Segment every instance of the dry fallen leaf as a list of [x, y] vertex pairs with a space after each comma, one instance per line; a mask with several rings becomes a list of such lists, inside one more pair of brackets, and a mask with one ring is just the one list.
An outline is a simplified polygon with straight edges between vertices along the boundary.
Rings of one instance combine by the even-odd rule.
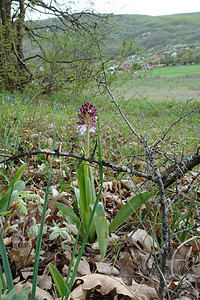
[[10, 244], [11, 246], [12, 241], [12, 237], [7, 237], [4, 239], [3, 240], [5, 247], [9, 246]]
[[188, 269], [187, 261], [188, 263], [190, 258], [192, 254], [192, 245], [189, 246], [185, 245], [181, 245], [183, 246], [179, 249], [177, 248], [174, 252], [170, 263], [171, 265], [171, 273], [174, 277], [174, 275], [183, 274], [184, 270]]
[[[35, 300], [54, 300], [54, 297], [50, 295], [51, 294], [46, 291], [38, 287], [36, 287], [36, 289]], [[30, 292], [32, 289], [32, 284], [29, 282], [28, 282], [22, 287], [24, 288], [28, 286], [29, 288], [30, 286]]]
[[100, 262], [96, 262], [97, 271], [102, 274], [108, 275], [112, 275], [114, 276], [119, 275], [119, 270], [118, 272], [117, 268], [113, 267], [114, 266], [107, 264], [109, 263]]
[[78, 269], [77, 271], [82, 275], [87, 275], [91, 274], [91, 272], [89, 264], [85, 257], [82, 257], [82, 258], [79, 264]]
[[135, 293], [136, 297], [141, 300], [155, 300], [159, 299], [157, 294], [155, 288], [149, 286], [144, 284], [139, 284], [135, 281], [133, 280], [131, 287], [131, 288]]
[[37, 276], [37, 285], [38, 287], [43, 289], [44, 290], [50, 290], [52, 287], [52, 277], [48, 275], [44, 274], [40, 276]]
[[88, 291], [94, 289], [94, 288], [103, 295], [105, 295], [111, 293], [113, 298], [117, 295], [127, 296], [126, 297], [126, 299], [136, 299], [135, 294], [129, 287], [125, 285], [121, 278], [117, 278], [105, 275], [97, 274], [90, 274], [92, 275], [87, 275], [76, 279], [75, 284], [76, 288], [71, 292], [71, 296], [70, 299], [79, 300], [85, 300], [86, 295]]
[[28, 265], [33, 263], [34, 261], [35, 256], [31, 253], [32, 251], [32, 243], [30, 239], [27, 241], [23, 241], [17, 245], [15, 245], [9, 252], [9, 256], [10, 254], [11, 261], [15, 262], [16, 268], [19, 269], [28, 266]]
[[157, 300], [158, 298], [157, 294], [155, 289], [144, 284], [139, 284], [133, 280], [131, 287], [126, 286], [122, 279], [105, 275], [97, 274], [90, 274], [92, 275], [87, 275], [76, 279], [75, 284], [76, 288], [72, 291], [70, 299], [79, 300], [85, 300], [86, 295], [89, 290], [95, 289], [103, 295], [111, 294], [112, 299], [119, 299], [150, 300]]
[[139, 269], [137, 267], [133, 262], [133, 260], [128, 252], [125, 251], [120, 254], [120, 258], [118, 262], [117, 263], [117, 267], [120, 269], [119, 276], [121, 276], [128, 285], [131, 285], [132, 279], [135, 274]]
[[[152, 268], [154, 261], [153, 256], [152, 258], [151, 253], [153, 250], [156, 254], [158, 250], [155, 243], [153, 239], [147, 232], [147, 231], [140, 229], [138, 229], [131, 237], [132, 242], [134, 246], [135, 247], [130, 247], [130, 249], [131, 255], [135, 264], [147, 275], [149, 271], [148, 272], [148, 268]], [[130, 232], [129, 237], [131, 234]]]
[[[147, 232], [147, 231], [140, 229], [138, 229], [131, 237], [132, 242], [138, 247], [144, 251], [144, 252], [149, 253], [153, 250], [156, 250], [157, 248], [153, 239]], [[131, 234], [130, 232], [129, 237]]]

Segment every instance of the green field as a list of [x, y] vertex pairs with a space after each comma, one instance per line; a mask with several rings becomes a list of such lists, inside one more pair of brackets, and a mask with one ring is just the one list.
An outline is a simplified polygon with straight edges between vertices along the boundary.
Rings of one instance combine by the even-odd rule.
[[[200, 138], [200, 102], [198, 98], [192, 100], [187, 103], [184, 99], [167, 99], [167, 96], [159, 99], [147, 96], [125, 98], [123, 91], [132, 92], [137, 88], [141, 91], [145, 89], [155, 91], [173, 88], [175, 95], [179, 98], [179, 90], [188, 91], [187, 101], [191, 97], [189, 83], [198, 84], [200, 66], [194, 67], [171, 67], [139, 72], [128, 77], [121, 73], [115, 85], [120, 84], [115, 90], [121, 91], [121, 96], [116, 96], [117, 103], [137, 134], [132, 133], [129, 126], [124, 121], [112, 98], [106, 94], [94, 93], [93, 89], [87, 92], [73, 94], [55, 93], [47, 95], [34, 91], [28, 93], [16, 91], [12, 93], [2, 91], [0, 98], [0, 198], [7, 201], [5, 212], [2, 204], [1, 220], [4, 236], [9, 238], [22, 233], [30, 243], [30, 250], [34, 250], [37, 234], [41, 242], [41, 251], [37, 249], [31, 262], [24, 260], [24, 249], [21, 243], [13, 255], [8, 244], [9, 254], [13, 260], [11, 265], [20, 264], [19, 268], [36, 265], [36, 258], [44, 258], [38, 262], [40, 270], [47, 269], [48, 264], [55, 261], [56, 254], [69, 253], [70, 258], [79, 254], [88, 259], [91, 250], [92, 258], [94, 254], [87, 242], [86, 252], [80, 252], [87, 239], [79, 239], [76, 250], [72, 252], [76, 235], [68, 228], [75, 223], [71, 218], [75, 214], [76, 220], [81, 218], [79, 199], [76, 195], [77, 168], [78, 162], [76, 155], [82, 156], [87, 140], [86, 136], [80, 136], [76, 128], [78, 115], [84, 102], [88, 101], [96, 106], [99, 121], [101, 140], [101, 152], [105, 165], [101, 182], [104, 184], [101, 201], [104, 214], [102, 219], [112, 222], [115, 212], [120, 211], [119, 207], [126, 208], [115, 232], [120, 238], [108, 246], [106, 259], [113, 267], [113, 257], [120, 261], [124, 249], [131, 247], [135, 251], [140, 249], [128, 243], [127, 234], [137, 227], [152, 238], [151, 256], [156, 258], [156, 264], [161, 265], [157, 257], [158, 252], [161, 257], [165, 232], [170, 231], [170, 253], [187, 242], [192, 241], [196, 248], [197, 242], [192, 239], [199, 237], [199, 217], [200, 211], [198, 174], [200, 170], [198, 162], [180, 181], [176, 173], [176, 184], [169, 186], [164, 192], [165, 205], [160, 206], [161, 190], [155, 179], [144, 181], [144, 174], [151, 174], [155, 178], [158, 171], [162, 174], [178, 161], [191, 162], [199, 146]], [[90, 134], [89, 154], [98, 160], [98, 153], [94, 151], [95, 143], [98, 139], [97, 131]], [[95, 193], [100, 190], [100, 182], [97, 164], [91, 164], [95, 179]], [[183, 252], [181, 275], [188, 272], [188, 266], [192, 260]], [[144, 256], [147, 246], [141, 244], [143, 263], [138, 259], [138, 271], [141, 265], [145, 266], [150, 253]], [[66, 203], [64, 215], [57, 211], [56, 201]], [[89, 176], [84, 178], [87, 198], [92, 192], [91, 185], [87, 185]], [[123, 172], [127, 167], [140, 172], [138, 177]], [[57, 266], [61, 275], [57, 278], [67, 277], [59, 260]], [[11, 270], [5, 249], [2, 258], [7, 263], [6, 270]], [[137, 265], [135, 260], [129, 277], [134, 276], [138, 279], [138, 272], [131, 273]], [[16, 278], [18, 274], [13, 267], [9, 278]], [[144, 191], [149, 203], [138, 194]], [[22, 155], [18, 158], [14, 155], [11, 160], [5, 163], [13, 154]], [[40, 146], [40, 152], [29, 154]], [[162, 217], [168, 208], [167, 220]], [[50, 149], [54, 150], [54, 156], [48, 155]], [[110, 163], [122, 169], [108, 167]], [[55, 288], [50, 288], [51, 294], [55, 295]], [[175, 171], [181, 169], [177, 163]], [[41, 204], [44, 198], [47, 206]], [[65, 240], [70, 233], [71, 240]], [[3, 249], [4, 242], [0, 241], [0, 245]], [[50, 174], [48, 165], [52, 166]], [[34, 225], [30, 227], [30, 219]], [[19, 180], [22, 174], [24, 180]], [[40, 194], [43, 198], [37, 200]], [[10, 205], [10, 199], [15, 202]], [[128, 264], [134, 261], [130, 258]], [[57, 234], [52, 237], [52, 232]], [[69, 214], [69, 208], [73, 214]], [[66, 261], [65, 255], [62, 261]], [[42, 230], [38, 233], [40, 226]], [[30, 255], [30, 251], [25, 251]]]
[[120, 87], [116, 89], [116, 95], [124, 95], [125, 98], [128, 99], [134, 98], [143, 99], [154, 101], [165, 101], [163, 100], [172, 101], [185, 101], [194, 98], [199, 99], [200, 93], [200, 65], [194, 65], [192, 66], [179, 66], [159, 67], [149, 70], [142, 70], [135, 73], [127, 75], [119, 74], [118, 79], [118, 83]]
[[[29, 94], [25, 95], [16, 91], [12, 94], [2, 93], [1, 98], [1, 111], [0, 115], [1, 133], [1, 148], [12, 149], [13, 143], [17, 137], [17, 132], [21, 127], [25, 132], [25, 136], [38, 132], [42, 132], [44, 136], [49, 137], [49, 133], [53, 136], [53, 131], [57, 122], [63, 150], [70, 150], [72, 140], [77, 143], [77, 151], [81, 150], [82, 144], [82, 140], [78, 135], [75, 129], [78, 111], [80, 107], [85, 101], [89, 101], [95, 104], [100, 117], [100, 125], [101, 129], [103, 150], [105, 159], [116, 159], [127, 155], [133, 152], [136, 154], [140, 151], [137, 139], [131, 134], [130, 130], [121, 117], [116, 107], [109, 96], [104, 93], [104, 96], [92, 94], [90, 90], [88, 93], [71, 96], [60, 93], [55, 93], [50, 96]], [[146, 137], [150, 144], [159, 138], [161, 138], [164, 133], [180, 116], [199, 106], [200, 82], [200, 66], [185, 66], [181, 67], [169, 67], [157, 68], [146, 71], [139, 71], [134, 74], [120, 74], [115, 84], [115, 88], [111, 86], [117, 101], [128, 119], [137, 132]], [[199, 109], [192, 114], [181, 120], [171, 131], [169, 135], [169, 147], [174, 151], [190, 153], [199, 145], [200, 134], [199, 119], [200, 116]], [[186, 101], [192, 98], [194, 98], [187, 106], [183, 111]], [[26, 140], [22, 132], [20, 138]], [[44, 147], [48, 146], [44, 143]]]

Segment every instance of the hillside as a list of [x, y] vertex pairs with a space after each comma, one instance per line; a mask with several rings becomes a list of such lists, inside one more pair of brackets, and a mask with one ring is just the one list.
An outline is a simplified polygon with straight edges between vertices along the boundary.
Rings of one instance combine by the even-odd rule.
[[120, 46], [120, 41], [124, 40], [128, 41], [134, 37], [138, 46], [142, 47], [142, 50], [146, 52], [156, 53], [163, 52], [183, 47], [198, 48], [200, 47], [200, 13], [189, 13], [187, 14], [179, 14], [163, 16], [132, 15], [118, 15], [114, 16], [114, 19], [117, 24], [116, 29], [111, 38], [109, 42], [109, 49], [113, 49], [114, 53]]
[[[161, 53], [168, 51], [189, 47], [193, 49], [197, 49], [200, 48], [200, 11], [199, 13], [177, 14], [173, 15], [161, 16], [133, 15], [113, 15], [113, 18], [110, 18], [110, 25], [106, 24], [106, 31], [110, 32], [107, 39], [105, 40], [105, 44], [111, 55], [117, 55], [122, 44], [122, 40], [126, 40], [127, 42], [134, 38], [138, 46], [140, 46], [143, 53]], [[62, 26], [57, 19], [53, 18], [50, 20], [43, 20], [38, 22], [45, 27], [49, 23], [54, 24], [55, 23], [61, 27]], [[30, 51], [34, 55], [36, 50], [27, 40], [26, 47], [26, 53]], [[110, 26], [109, 31], [107, 26]]]

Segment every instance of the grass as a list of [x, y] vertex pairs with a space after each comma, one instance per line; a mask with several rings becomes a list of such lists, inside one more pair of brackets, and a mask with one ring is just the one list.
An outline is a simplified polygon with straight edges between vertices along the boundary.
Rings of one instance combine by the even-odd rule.
[[200, 75], [200, 65], [193, 65], [189, 66], [174, 66], [162, 67], [153, 69], [153, 72], [150, 73], [152, 77], [169, 78], [180, 78], [182, 79], [186, 77], [187, 78], [192, 78], [199, 77]]
[[[16, 151], [19, 141], [23, 148], [32, 150], [35, 146], [35, 135], [40, 133], [41, 139], [41, 147], [51, 149], [55, 126], [57, 123], [57, 136], [56, 147], [60, 146], [62, 151], [69, 151], [73, 142], [75, 145], [75, 151], [79, 154], [83, 147], [83, 139], [80, 137], [75, 129], [78, 111], [84, 101], [89, 101], [95, 104], [100, 118], [100, 125], [102, 140], [102, 147], [103, 159], [116, 162], [128, 155], [138, 155], [141, 151], [140, 145], [127, 126], [122, 119], [115, 106], [107, 96], [96, 96], [90, 93], [86, 94], [77, 94], [70, 96], [60, 93], [55, 93], [50, 96], [34, 94], [30, 93], [26, 95], [16, 91], [11, 94], [6, 92], [1, 94], [0, 99], [0, 147], [6, 155]], [[116, 99], [129, 121], [138, 133], [146, 137], [151, 144], [161, 137], [168, 128], [180, 117], [186, 101], [179, 101], [165, 98], [153, 100], [149, 96], [127, 98], [123, 94]], [[200, 72], [200, 66], [185, 66], [181, 67], [168, 67], [139, 72], [128, 77], [122, 73], [118, 77], [117, 83], [123, 83], [122, 89], [129, 91], [136, 88], [140, 90], [142, 86], [155, 91], [162, 90], [162, 86], [170, 90], [170, 85], [173, 85], [174, 91], [179, 92], [183, 80], [188, 86], [184, 87], [189, 91], [190, 79], [193, 80], [193, 85], [198, 84], [198, 75]], [[194, 152], [199, 145], [200, 135], [200, 127], [199, 123], [200, 111], [195, 112], [182, 120], [172, 129], [167, 137], [168, 141], [163, 147], [171, 156], [175, 151], [178, 156], [183, 152], [187, 155]], [[193, 109], [199, 105], [199, 100], [197, 99], [189, 102], [184, 112], [185, 113]], [[91, 142], [91, 152], [97, 138], [96, 134], [93, 134], [93, 142]]]
[[[142, 146], [131, 133], [114, 105], [108, 97], [91, 94], [77, 94], [72, 97], [61, 93], [56, 93], [50, 96], [33, 94], [23, 94], [18, 92], [10, 93], [1, 93], [0, 100], [0, 148], [2, 154], [12, 154], [18, 151], [19, 142], [22, 148], [31, 150], [35, 149], [37, 134], [41, 137], [41, 147], [51, 149], [53, 143], [62, 151], [70, 151], [71, 145], [75, 145], [75, 152], [80, 154], [84, 142], [75, 129], [78, 111], [85, 100], [95, 104], [100, 118], [100, 125], [103, 159], [118, 163], [122, 160], [123, 164], [128, 165], [133, 162], [131, 157], [121, 160], [131, 154], [134, 158], [133, 163], [141, 162]], [[181, 115], [199, 106], [199, 100], [190, 101], [185, 108], [185, 101], [153, 100], [147, 97], [127, 99], [123, 95], [117, 99], [121, 108], [135, 129], [140, 135], [145, 136], [150, 144], [161, 138], [168, 128], [179, 119]], [[200, 136], [200, 108], [175, 125], [167, 136], [166, 141], [159, 144], [158, 153], [162, 153], [158, 159], [158, 164], [165, 166], [166, 157], [174, 161], [174, 157], [180, 159], [181, 155], [193, 154], [199, 146]], [[189, 232], [176, 233], [177, 231], [192, 227], [196, 217], [196, 212], [199, 207], [196, 198], [199, 184], [190, 193], [174, 202], [170, 209], [170, 224], [173, 235], [173, 242], [183, 242], [191, 236]], [[170, 78], [170, 68], [163, 68], [163, 70], [159, 69], [157, 75], [152, 71], [135, 74], [138, 80], [144, 85], [149, 75], [149, 81], [153, 82], [157, 80], [161, 87], [166, 81], [166, 85], [178, 78], [181, 82], [187, 71], [178, 75], [178, 67], [174, 73], [174, 77]], [[162, 215], [156, 206], [142, 226], [153, 235], [158, 244], [162, 245]], [[136, 227], [145, 216], [149, 209], [148, 205], [139, 211], [132, 219], [132, 224]], [[71, 182], [59, 177], [55, 167], [52, 172], [53, 176], [57, 178], [57, 187], [59, 191]], [[66, 167], [66, 173], [75, 174], [74, 160], [70, 159], [64, 162], [64, 158], [62, 162]], [[6, 178], [9, 178], [14, 166], [14, 162], [6, 170], [1, 166], [0, 173], [6, 185]], [[35, 167], [46, 162], [42, 155], [38, 155]], [[97, 133], [93, 133], [91, 141], [91, 152], [97, 139]], [[168, 199], [173, 199], [175, 191], [168, 190], [167, 195]], [[57, 130], [57, 138], [54, 142], [55, 127]], [[130, 79], [124, 85], [125, 90], [130, 82]], [[118, 80], [125, 79], [123, 74]], [[113, 178], [115, 174], [109, 175], [105, 175]], [[47, 180], [44, 176], [44, 187]], [[200, 171], [198, 166], [195, 171]], [[39, 245], [38, 247], [38, 258], [39, 256]]]
[[160, 67], [149, 70], [141, 70], [136, 73], [127, 75], [121, 74], [118, 77], [117, 84], [120, 86], [115, 90], [116, 95], [124, 95], [125, 98], [130, 99], [134, 98], [143, 99], [147, 99], [153, 101], [185, 101], [191, 98], [199, 98], [199, 94], [200, 86], [199, 82], [200, 74], [200, 65], [195, 65], [191, 66], [178, 66]]
[[[19, 139], [24, 147], [28, 140], [34, 143], [33, 135], [40, 132], [42, 145], [44, 148], [50, 144], [53, 135], [56, 122], [58, 126], [59, 141], [62, 141], [63, 150], [69, 151], [72, 142], [77, 143], [77, 150], [80, 151], [83, 145], [81, 139], [75, 129], [78, 110], [83, 102], [88, 100], [94, 103], [99, 113], [102, 138], [102, 142], [103, 152], [106, 159], [112, 159], [116, 160], [135, 151], [137, 153], [138, 149], [137, 142], [131, 134], [129, 129], [122, 119], [116, 108], [109, 98], [90, 95], [78, 94], [70, 98], [63, 94], [55, 94], [50, 97], [42, 96], [44, 97], [30, 98], [18, 92], [11, 94], [1, 94], [0, 103], [1, 111], [0, 115], [1, 135], [0, 147], [6, 151], [12, 152], [14, 147], [16, 147], [16, 140]], [[183, 101], [170, 101], [165, 99], [162, 101], [154, 101], [147, 99], [125, 99], [125, 97], [119, 97], [118, 103], [137, 132], [147, 137], [150, 142], [162, 137], [163, 133], [168, 129], [170, 125], [178, 119], [185, 104]], [[199, 116], [199, 110], [178, 123], [170, 133], [171, 147], [181, 152], [184, 148], [187, 152], [191, 152], [198, 146], [200, 137]], [[189, 103], [185, 112], [193, 109], [199, 105], [199, 100], [194, 100]], [[153, 77], [151, 70], [147, 75]], [[17, 137], [16, 128], [20, 129]]]

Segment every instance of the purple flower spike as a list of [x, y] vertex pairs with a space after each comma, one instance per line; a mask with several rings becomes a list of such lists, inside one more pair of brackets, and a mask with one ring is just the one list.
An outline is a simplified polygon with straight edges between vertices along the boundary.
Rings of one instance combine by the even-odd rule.
[[80, 136], [83, 135], [89, 128], [89, 132], [94, 132], [96, 131], [97, 113], [95, 108], [93, 104], [90, 104], [89, 100], [88, 102], [84, 102], [80, 110], [80, 114], [78, 114], [78, 119], [77, 126], [74, 128], [79, 130], [79, 134]]

